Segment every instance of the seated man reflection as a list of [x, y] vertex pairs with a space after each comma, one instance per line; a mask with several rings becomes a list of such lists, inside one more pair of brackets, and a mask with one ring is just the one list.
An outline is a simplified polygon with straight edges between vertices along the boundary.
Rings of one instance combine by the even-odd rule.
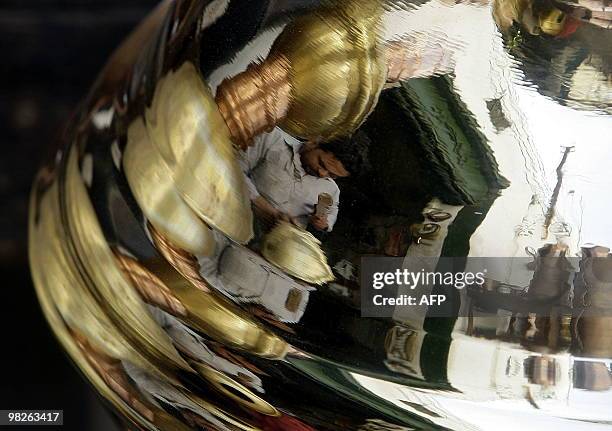
[[289, 221], [302, 228], [322, 232], [330, 232], [337, 220], [340, 190], [333, 178], [346, 177], [349, 173], [344, 164], [335, 154], [343, 151], [330, 151], [334, 147], [342, 148], [343, 143], [321, 144], [302, 142], [276, 127], [270, 132], [258, 136], [251, 147], [239, 153], [239, 161], [242, 167], [256, 217], [256, 240], [247, 247], [232, 243], [220, 233], [215, 234], [217, 245], [213, 256], [199, 257], [200, 274], [211, 286], [248, 306], [261, 307], [262, 313], [273, 321], [296, 324], [304, 314], [310, 293], [315, 288], [297, 277], [290, 277], [279, 267], [269, 262], [260, 252], [260, 242], [265, 232], [279, 221]]
[[[339, 159], [323, 145], [319, 146], [310, 142], [303, 143], [280, 129], [276, 128], [269, 132], [256, 137], [253, 145], [243, 152], [240, 162], [245, 175], [255, 213], [271, 225], [278, 220], [290, 221], [304, 228], [310, 226], [319, 231], [331, 231], [337, 218], [340, 191], [333, 178], [346, 177], [349, 173]], [[316, 211], [316, 207], [322, 196], [331, 197], [328, 211]]]

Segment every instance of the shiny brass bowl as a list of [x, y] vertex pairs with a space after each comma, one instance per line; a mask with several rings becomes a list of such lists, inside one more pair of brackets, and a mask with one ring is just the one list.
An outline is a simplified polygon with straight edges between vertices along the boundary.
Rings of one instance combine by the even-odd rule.
[[[598, 430], [612, 424], [612, 199], [610, 195], [612, 155], [612, 11], [605, 2], [531, 0], [433, 1], [310, 1], [164, 0], [111, 57], [33, 185], [30, 210], [30, 262], [38, 299], [57, 339], [84, 375], [132, 430], [492, 430], [513, 429]], [[443, 272], [462, 285], [436, 282], [425, 291], [398, 288], [394, 295], [419, 293], [430, 302], [372, 308], [368, 270], [394, 267], [425, 273]], [[484, 266], [472, 283], [456, 277]], [[432, 298], [443, 298], [446, 304], [435, 307]]]

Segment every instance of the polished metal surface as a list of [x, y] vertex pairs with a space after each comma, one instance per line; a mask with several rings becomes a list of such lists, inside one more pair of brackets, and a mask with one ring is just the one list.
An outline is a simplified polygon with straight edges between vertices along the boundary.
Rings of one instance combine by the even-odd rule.
[[[612, 9], [606, 0], [378, 1], [307, 1], [167, 0], [160, 5], [114, 54], [65, 131], [54, 158], [42, 168], [31, 191], [29, 259], [39, 301], [56, 336], [76, 365], [131, 428], [153, 430], [410, 430], [419, 429], [484, 430], [526, 429], [598, 430], [612, 425], [612, 194]], [[458, 258], [466, 268], [477, 258], [497, 258], [483, 285], [456, 292], [454, 308], [439, 318], [426, 308], [397, 307], [389, 317], [362, 317], [360, 271], [364, 257], [422, 259]]]

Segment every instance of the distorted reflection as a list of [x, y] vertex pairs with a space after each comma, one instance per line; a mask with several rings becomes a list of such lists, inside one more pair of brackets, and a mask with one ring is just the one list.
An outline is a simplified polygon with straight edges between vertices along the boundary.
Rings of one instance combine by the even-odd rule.
[[339, 198], [340, 192], [333, 178], [349, 176], [349, 172], [334, 153], [313, 143], [303, 143], [276, 127], [272, 132], [261, 135], [256, 138], [254, 144], [241, 154], [241, 163], [248, 186], [251, 201], [262, 221], [272, 224], [279, 219], [291, 221], [304, 228], [311, 227], [318, 231], [331, 231], [338, 215]]
[[[41, 172], [33, 189], [30, 222], [30, 251], [34, 282], [47, 319], [78, 366], [130, 424], [144, 429], [295, 430], [383, 430], [598, 429], [612, 423], [612, 224], [608, 223], [612, 124], [612, 9], [600, 0], [356, 1], [330, 2], [214, 1], [176, 0], [164, 2], [113, 56], [68, 129], [54, 161]], [[381, 258], [411, 273], [473, 274], [486, 265], [481, 283], [394, 286], [394, 295], [445, 296], [446, 304], [390, 305], [383, 316], [361, 317], [370, 286], [361, 279], [370, 258]]]
[[189, 327], [171, 315], [159, 309], [151, 309], [151, 313], [162, 328], [168, 333], [179, 350], [190, 358], [198, 363], [202, 363], [235, 378], [245, 385], [259, 392], [263, 392], [261, 379], [252, 371], [238, 362], [234, 362], [227, 359], [214, 352], [207, 344], [205, 340]]

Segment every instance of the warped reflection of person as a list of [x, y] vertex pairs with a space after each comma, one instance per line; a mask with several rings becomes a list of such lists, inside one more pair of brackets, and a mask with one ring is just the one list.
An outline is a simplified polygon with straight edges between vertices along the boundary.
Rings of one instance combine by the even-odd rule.
[[319, 235], [332, 231], [337, 219], [340, 196], [340, 190], [334, 179], [348, 176], [349, 172], [346, 167], [351, 161], [342, 160], [345, 152], [336, 150], [340, 144], [319, 144], [312, 142], [303, 142], [278, 128], [257, 136], [252, 145], [239, 153], [239, 159], [255, 214], [255, 239], [248, 248], [233, 244], [223, 234], [215, 234], [216, 244], [215, 251], [211, 257], [199, 258], [200, 274], [218, 289], [243, 301], [260, 303], [282, 321], [294, 322], [300, 319], [307, 301], [308, 294], [313, 288], [284, 274], [259, 255], [262, 238], [268, 230], [281, 222], [288, 222]]

